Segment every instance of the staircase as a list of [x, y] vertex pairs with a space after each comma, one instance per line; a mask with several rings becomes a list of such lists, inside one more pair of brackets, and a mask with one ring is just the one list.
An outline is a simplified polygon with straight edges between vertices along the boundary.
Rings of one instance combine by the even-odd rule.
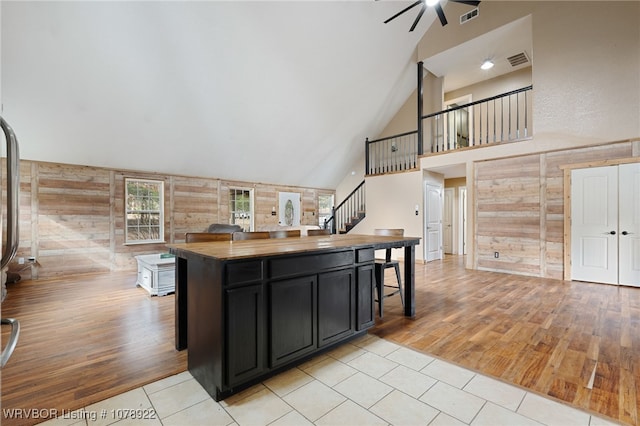
[[337, 206], [332, 209], [332, 216], [325, 222], [324, 229], [331, 229], [332, 234], [338, 233], [343, 234], [347, 233], [361, 221], [365, 218], [366, 214], [365, 201], [365, 182], [364, 180]]

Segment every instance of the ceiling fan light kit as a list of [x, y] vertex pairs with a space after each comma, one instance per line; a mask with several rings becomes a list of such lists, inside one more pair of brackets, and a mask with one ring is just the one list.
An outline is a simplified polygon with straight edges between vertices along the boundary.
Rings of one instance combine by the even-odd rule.
[[[439, 0], [418, 0], [388, 19], [384, 23], [388, 23], [399, 16], [408, 11], [416, 6], [421, 5], [420, 11], [419, 11], [417, 16], [409, 30], [411, 32], [414, 30], [425, 11], [428, 7], [434, 7], [442, 26], [448, 25], [448, 23], [441, 5], [440, 6]], [[479, 5], [480, 1], [459, 0], [449, 0], [450, 2], [459, 3], [476, 7]]]

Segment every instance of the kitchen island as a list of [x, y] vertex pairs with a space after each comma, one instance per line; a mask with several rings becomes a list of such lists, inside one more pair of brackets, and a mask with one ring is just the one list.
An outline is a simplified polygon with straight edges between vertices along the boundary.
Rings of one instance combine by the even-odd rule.
[[405, 316], [415, 315], [414, 299], [415, 247], [420, 238], [345, 234], [312, 237], [176, 244], [168, 245], [170, 252], [176, 256], [175, 343], [178, 350], [188, 349], [188, 369], [214, 399], [219, 400], [363, 333], [375, 323], [374, 290], [374, 250], [390, 248], [404, 248]]

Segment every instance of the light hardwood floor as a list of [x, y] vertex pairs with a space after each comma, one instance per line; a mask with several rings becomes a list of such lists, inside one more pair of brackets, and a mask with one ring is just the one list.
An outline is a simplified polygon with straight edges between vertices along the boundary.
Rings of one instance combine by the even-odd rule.
[[[370, 332], [384, 338], [568, 403], [580, 408], [630, 424], [638, 424], [640, 372], [640, 289], [576, 282], [567, 282], [487, 272], [464, 270], [462, 257], [449, 256], [444, 260], [416, 266], [416, 318], [402, 317], [399, 297], [385, 300], [385, 315]], [[14, 355], [2, 371], [2, 408], [76, 409], [186, 369], [186, 352], [177, 352], [173, 347], [173, 296], [149, 297], [144, 290], [135, 287], [135, 272], [79, 276], [65, 279], [28, 281], [9, 286], [9, 295], [2, 306], [2, 316], [20, 319], [22, 326], [21, 339]], [[26, 424], [2, 418], [3, 424]], [[2, 339], [6, 338], [9, 329], [2, 327]]]

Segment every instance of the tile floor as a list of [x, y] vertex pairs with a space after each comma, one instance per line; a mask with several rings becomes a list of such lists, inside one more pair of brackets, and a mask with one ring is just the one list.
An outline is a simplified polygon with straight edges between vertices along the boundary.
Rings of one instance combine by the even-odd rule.
[[[591, 426], [616, 424], [584, 412], [392, 343], [372, 335], [366, 335], [218, 403], [212, 399], [187, 371], [100, 402], [47, 422], [43, 425], [106, 425], [115, 423], [119, 426], [144, 424], [153, 425], [330, 425], [528, 425]], [[146, 420], [129, 418], [119, 420], [127, 411], [138, 416], [154, 417]]]

